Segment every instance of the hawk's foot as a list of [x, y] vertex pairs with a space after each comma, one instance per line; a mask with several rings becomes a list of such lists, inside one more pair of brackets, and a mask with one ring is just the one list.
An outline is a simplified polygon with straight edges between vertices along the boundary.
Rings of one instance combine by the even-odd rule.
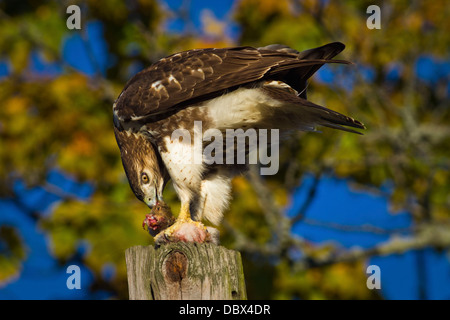
[[210, 242], [218, 244], [218, 230], [211, 227], [206, 227], [200, 222], [194, 221], [190, 218], [189, 205], [182, 205], [180, 213], [175, 223], [166, 229], [157, 234], [155, 238], [155, 243], [158, 245], [169, 242], [194, 242], [199, 243]]
[[218, 230], [214, 228], [210, 227], [206, 227], [200, 222], [190, 220], [178, 221], [170, 227], [164, 230], [158, 234], [155, 238], [155, 243], [159, 245], [170, 242], [189, 242], [202, 243], [209, 242], [213, 243], [218, 244], [219, 237]]

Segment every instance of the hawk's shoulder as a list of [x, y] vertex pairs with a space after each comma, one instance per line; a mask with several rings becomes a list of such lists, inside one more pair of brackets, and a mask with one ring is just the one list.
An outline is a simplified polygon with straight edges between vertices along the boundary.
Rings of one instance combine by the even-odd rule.
[[225, 89], [238, 83], [251, 81], [261, 76], [254, 71], [240, 80], [235, 76], [237, 72], [243, 71], [259, 60], [261, 56], [257, 49], [249, 47], [237, 47], [218, 49], [213, 48], [203, 49], [196, 49], [173, 54], [160, 60], [137, 74], [127, 83], [115, 104], [115, 113], [121, 121], [134, 120], [167, 112], [169, 108], [191, 99]]

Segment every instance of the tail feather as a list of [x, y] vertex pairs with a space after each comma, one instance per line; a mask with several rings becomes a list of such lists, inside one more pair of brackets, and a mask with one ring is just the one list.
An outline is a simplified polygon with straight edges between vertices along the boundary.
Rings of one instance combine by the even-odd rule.
[[337, 124], [329, 123], [323, 123], [322, 126], [329, 127], [334, 129], [338, 129], [344, 131], [361, 135], [363, 135], [364, 134], [358, 131], [354, 130], [353, 130]]
[[345, 127], [351, 127], [359, 129], [366, 129], [363, 123], [357, 120], [322, 106], [313, 103], [307, 100], [298, 97], [299, 102], [304, 110], [304, 112], [307, 112], [313, 115], [313, 119], [317, 125], [328, 127], [362, 135], [362, 133]]
[[332, 110], [309, 101], [289, 92], [283, 88], [271, 86], [265, 86], [263, 89], [266, 94], [275, 99], [287, 103], [283, 110], [289, 110], [287, 114], [292, 114], [291, 120], [298, 125], [296, 126], [303, 128], [319, 126], [323, 126], [341, 130], [354, 133], [361, 134], [360, 132], [345, 127], [350, 127], [360, 129], [365, 129], [364, 124], [359, 121]]
[[[308, 79], [322, 66], [327, 63], [352, 64], [351, 62], [343, 60], [336, 60], [331, 59], [344, 50], [345, 45], [339, 42], [333, 42], [320, 47], [315, 48], [300, 52], [287, 46], [283, 45], [275, 44], [264, 47], [258, 48], [265, 55], [275, 55], [278, 53], [290, 54], [296, 58], [295, 60], [289, 59], [281, 62], [276, 69], [277, 74], [272, 75], [271, 79], [283, 82], [283, 86], [272, 85], [270, 81], [264, 86], [264, 90], [268, 95], [277, 100], [287, 102], [285, 110], [287, 115], [292, 115], [289, 119], [280, 118], [282, 122], [301, 130], [315, 130], [315, 126], [323, 126], [358, 134], [363, 133], [347, 128], [348, 127], [360, 129], [365, 129], [365, 126], [359, 121], [340, 113], [318, 105], [306, 100], [306, 91]], [[297, 94], [292, 94], [291, 90], [287, 90], [286, 87], [294, 89]]]

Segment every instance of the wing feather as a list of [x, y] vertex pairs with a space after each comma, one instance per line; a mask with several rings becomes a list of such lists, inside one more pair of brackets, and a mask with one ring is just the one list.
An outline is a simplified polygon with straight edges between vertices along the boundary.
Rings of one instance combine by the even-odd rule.
[[330, 60], [331, 57], [343, 50], [343, 44], [335, 43], [299, 53], [292, 49], [288, 50], [266, 47], [257, 49], [252, 47], [238, 47], [218, 49], [196, 49], [175, 54], [162, 59], [148, 68], [135, 75], [127, 84], [114, 105], [114, 112], [119, 121], [141, 120], [162, 114], [172, 112], [174, 108], [180, 108], [190, 103], [220, 95], [224, 92], [252, 82], [267, 78], [277, 78], [289, 76], [292, 80], [285, 81], [300, 92], [296, 87], [296, 82], [300, 83], [297, 87], [304, 86], [305, 81], [321, 66], [326, 63], [350, 63], [342, 60]]

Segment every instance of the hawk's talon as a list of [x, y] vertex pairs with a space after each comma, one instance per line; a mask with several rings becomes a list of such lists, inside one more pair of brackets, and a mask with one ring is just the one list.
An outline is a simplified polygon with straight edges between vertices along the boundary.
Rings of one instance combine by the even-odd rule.
[[164, 243], [171, 242], [203, 243], [207, 242], [218, 243], [216, 236], [212, 235], [207, 228], [200, 222], [189, 219], [182, 219], [185, 221], [178, 221], [170, 227], [162, 231], [157, 235], [155, 237], [155, 243], [159, 245]]

